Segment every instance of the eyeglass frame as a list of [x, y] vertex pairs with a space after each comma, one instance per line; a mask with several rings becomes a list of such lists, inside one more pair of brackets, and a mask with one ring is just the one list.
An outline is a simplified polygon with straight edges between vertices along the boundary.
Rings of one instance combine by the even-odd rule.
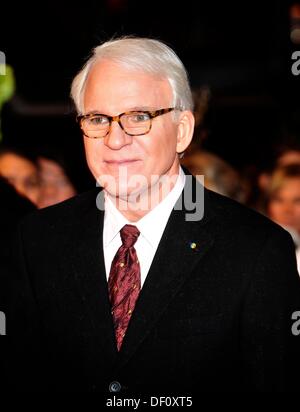
[[[105, 114], [97, 113], [91, 113], [84, 115], [78, 115], [76, 118], [77, 122], [78, 122], [83, 133], [87, 138], [96, 139], [105, 137], [110, 133], [112, 121], [116, 121], [125, 133], [130, 136], [139, 136], [147, 134], [151, 131], [152, 125], [152, 119], [164, 114], [168, 113], [174, 110], [179, 110], [175, 107], [171, 108], [159, 109], [154, 111], [140, 110], [127, 111], [115, 116], [110, 116]], [[150, 125], [149, 129], [146, 133], [134, 134], [127, 133], [124, 128], [121, 122], [121, 117], [124, 115], [134, 114], [132, 113], [144, 113], [149, 115], [150, 119]], [[89, 118], [95, 116], [103, 116], [107, 118], [109, 122], [108, 132], [104, 136], [98, 137], [91, 137], [86, 135], [82, 127], [82, 121]]]

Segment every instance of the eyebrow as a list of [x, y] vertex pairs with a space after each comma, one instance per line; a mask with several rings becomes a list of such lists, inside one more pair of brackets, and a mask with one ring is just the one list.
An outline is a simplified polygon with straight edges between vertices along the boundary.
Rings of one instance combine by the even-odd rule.
[[[153, 107], [147, 106], [134, 106], [136, 107], [132, 107], [127, 110], [123, 111], [125, 112], [120, 112], [122, 113], [126, 112], [135, 111], [152, 111], [157, 110], [152, 106]], [[109, 116], [109, 115], [102, 112], [98, 110], [93, 110], [86, 113], [85, 114], [85, 115], [96, 114], [101, 114]]]

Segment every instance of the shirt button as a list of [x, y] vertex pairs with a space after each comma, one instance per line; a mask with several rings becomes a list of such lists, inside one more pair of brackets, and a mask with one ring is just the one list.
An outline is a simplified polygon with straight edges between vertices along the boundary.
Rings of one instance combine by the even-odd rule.
[[109, 386], [109, 391], [112, 392], [120, 392], [121, 388], [121, 384], [117, 381], [114, 381], [110, 383]]

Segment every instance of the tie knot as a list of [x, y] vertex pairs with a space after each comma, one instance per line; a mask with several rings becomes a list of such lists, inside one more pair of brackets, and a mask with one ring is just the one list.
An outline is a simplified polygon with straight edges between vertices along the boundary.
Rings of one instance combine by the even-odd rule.
[[135, 243], [137, 240], [140, 233], [136, 226], [132, 225], [126, 225], [121, 229], [120, 234], [121, 238], [123, 246], [124, 246], [127, 248], [132, 247]]

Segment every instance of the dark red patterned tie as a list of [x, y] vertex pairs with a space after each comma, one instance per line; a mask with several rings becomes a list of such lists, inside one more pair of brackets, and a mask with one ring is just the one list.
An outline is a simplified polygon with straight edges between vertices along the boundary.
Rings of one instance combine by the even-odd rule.
[[112, 262], [108, 283], [109, 295], [114, 323], [116, 339], [118, 350], [120, 350], [124, 336], [137, 300], [141, 287], [140, 267], [134, 245], [140, 233], [136, 226], [130, 225], [125, 225], [120, 232], [122, 243], [115, 256]]

